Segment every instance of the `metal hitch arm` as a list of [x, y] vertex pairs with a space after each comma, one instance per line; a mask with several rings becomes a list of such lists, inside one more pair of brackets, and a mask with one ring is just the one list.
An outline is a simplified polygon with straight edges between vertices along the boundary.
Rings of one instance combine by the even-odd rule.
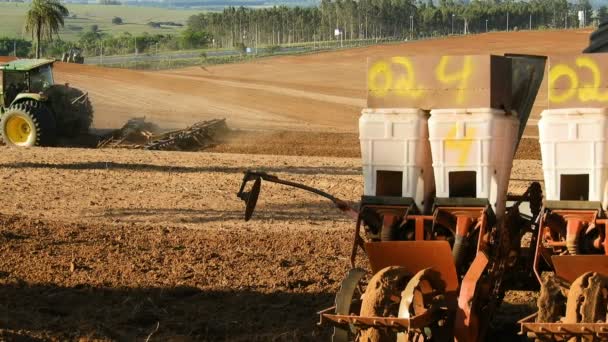
[[[288, 186], [308, 191], [326, 198], [332, 202], [340, 210], [352, 218], [357, 219], [359, 214], [359, 212], [349, 206], [346, 202], [318, 189], [302, 184], [290, 181], [282, 180], [276, 176], [261, 172], [246, 170], [240, 189], [237, 196], [246, 203], [245, 217], [245, 221], [248, 221], [251, 217], [255, 209], [261, 186], [261, 180], [263, 180]], [[245, 187], [249, 181], [254, 181], [253, 185], [250, 191], [245, 191]]]

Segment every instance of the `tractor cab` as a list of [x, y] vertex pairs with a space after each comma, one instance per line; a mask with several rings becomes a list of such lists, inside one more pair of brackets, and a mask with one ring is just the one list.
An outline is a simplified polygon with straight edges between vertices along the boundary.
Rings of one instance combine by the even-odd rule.
[[0, 65], [0, 134], [5, 144], [13, 146], [52, 146], [55, 142], [57, 137], [73, 137], [87, 132], [91, 124], [93, 116], [93, 110], [87, 94], [66, 84], [55, 84], [53, 76], [53, 66], [54, 60], [44, 59], [21, 59]]
[[0, 65], [0, 75], [1, 79], [0, 88], [0, 110], [10, 106], [17, 98], [33, 97], [40, 101], [40, 94], [49, 88], [54, 84], [53, 73], [52, 69], [54, 61], [45, 59], [22, 59]]

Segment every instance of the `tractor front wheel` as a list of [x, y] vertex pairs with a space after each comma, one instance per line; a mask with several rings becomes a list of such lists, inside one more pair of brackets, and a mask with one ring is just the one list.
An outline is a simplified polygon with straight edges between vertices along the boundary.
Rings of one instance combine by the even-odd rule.
[[55, 142], [56, 132], [56, 123], [50, 111], [43, 104], [36, 101], [31, 100], [15, 104], [8, 109], [2, 116], [0, 123], [2, 138], [7, 145], [27, 147], [36, 146], [50, 146]]

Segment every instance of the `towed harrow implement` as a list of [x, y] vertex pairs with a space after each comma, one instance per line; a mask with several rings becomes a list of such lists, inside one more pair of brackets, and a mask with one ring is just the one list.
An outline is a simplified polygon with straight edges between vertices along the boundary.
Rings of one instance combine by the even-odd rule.
[[118, 147], [133, 148], [151, 150], [160, 150], [187, 151], [204, 149], [215, 144], [217, 138], [225, 133], [228, 129], [225, 119], [216, 119], [198, 122], [184, 129], [162, 132], [158, 126], [145, 120], [145, 118], [135, 118], [130, 120], [120, 129], [112, 133], [103, 139], [98, 145], [99, 148], [106, 147]]

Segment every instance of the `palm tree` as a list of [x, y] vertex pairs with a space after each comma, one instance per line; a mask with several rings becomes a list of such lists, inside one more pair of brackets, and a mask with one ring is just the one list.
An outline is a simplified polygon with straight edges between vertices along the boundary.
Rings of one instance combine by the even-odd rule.
[[25, 26], [24, 28], [27, 33], [31, 33], [32, 37], [36, 44], [36, 58], [40, 58], [41, 52], [41, 39], [45, 39], [52, 40], [54, 34], [57, 34], [60, 28], [64, 26], [64, 17], [68, 15], [69, 13], [68, 9], [57, 0], [32, 0], [31, 6], [26, 15]]

